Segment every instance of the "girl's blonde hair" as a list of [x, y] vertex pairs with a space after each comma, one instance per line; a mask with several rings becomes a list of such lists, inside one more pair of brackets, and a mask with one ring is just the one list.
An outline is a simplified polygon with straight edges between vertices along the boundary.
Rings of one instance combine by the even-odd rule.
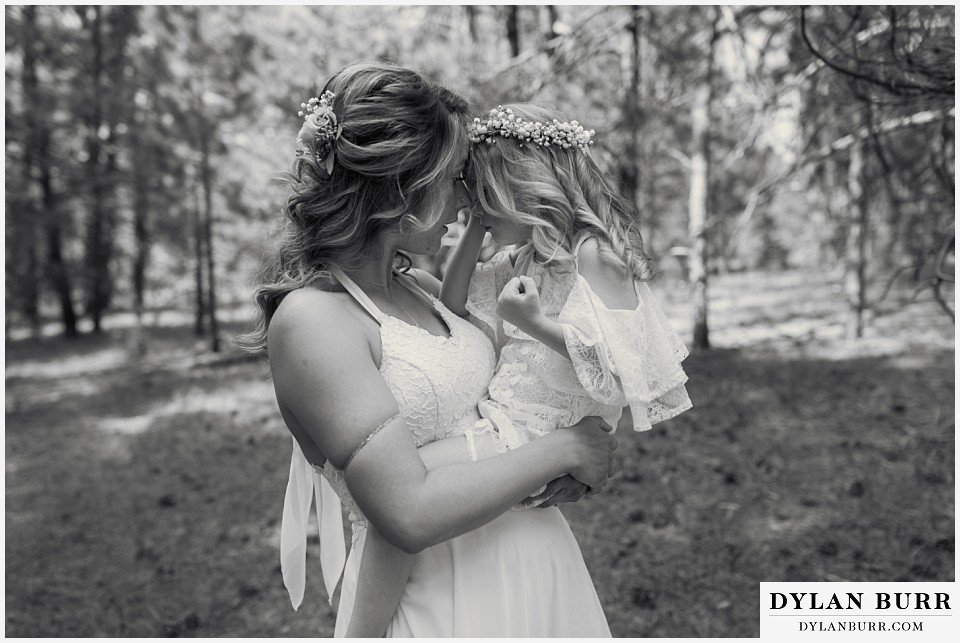
[[[626, 268], [635, 279], [647, 281], [653, 278], [652, 263], [646, 253], [640, 232], [639, 215], [635, 206], [621, 196], [614, 184], [587, 153], [576, 148], [566, 149], [554, 145], [540, 147], [528, 143], [521, 146], [516, 139], [495, 136], [492, 142], [482, 141], [472, 145], [468, 177], [484, 210], [494, 216], [502, 216], [531, 227], [531, 241], [537, 262], [566, 271], [573, 269], [572, 243], [586, 233], [599, 240], [601, 258]], [[521, 103], [502, 106], [526, 121], [550, 123], [554, 120], [566, 121], [560, 114], [539, 106]]]
[[290, 189], [284, 207], [277, 244], [261, 271], [255, 297], [259, 314], [254, 331], [235, 339], [240, 347], [258, 354], [267, 349], [267, 330], [272, 317], [285, 295], [316, 280], [329, 278], [329, 266], [354, 267], [379, 254], [378, 242], [382, 231], [406, 225], [409, 230], [435, 223], [414, 217], [427, 197], [436, 191], [445, 172], [462, 157], [469, 142], [466, 134], [467, 102], [462, 97], [420, 76], [417, 72], [384, 62], [364, 62], [350, 65], [331, 77], [321, 91], [336, 94], [332, 107], [343, 130], [333, 145], [335, 166], [329, 175], [323, 165], [309, 154], [299, 155], [292, 172], [284, 178]]

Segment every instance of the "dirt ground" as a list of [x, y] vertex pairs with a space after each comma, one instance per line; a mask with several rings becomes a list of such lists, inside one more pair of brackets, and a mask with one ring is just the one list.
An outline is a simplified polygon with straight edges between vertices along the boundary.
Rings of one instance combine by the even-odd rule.
[[[816, 273], [726, 275], [713, 280], [711, 322], [715, 349], [690, 356], [685, 364], [695, 409], [644, 434], [623, 434], [624, 472], [604, 492], [564, 509], [584, 552], [615, 637], [751, 637], [759, 635], [758, 586], [759, 581], [954, 581], [955, 389], [954, 325], [928, 298], [890, 297], [859, 343], [843, 339], [842, 298], [837, 280]], [[128, 330], [117, 328], [100, 337], [14, 341], [6, 344], [6, 636], [330, 636], [334, 615], [323, 594], [315, 536], [309, 541], [306, 603], [294, 613], [282, 584], [278, 559], [279, 521], [291, 443], [276, 411], [266, 366], [230, 348], [218, 356], [206, 353], [185, 324], [150, 328], [148, 355], [134, 358]], [[666, 283], [655, 288], [684, 338], [690, 337], [683, 286]]]

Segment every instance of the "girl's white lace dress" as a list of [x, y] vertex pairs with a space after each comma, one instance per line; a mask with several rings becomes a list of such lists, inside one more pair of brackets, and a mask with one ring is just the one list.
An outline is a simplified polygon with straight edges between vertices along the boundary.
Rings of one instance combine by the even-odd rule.
[[[561, 273], [532, 261], [532, 247], [526, 246], [515, 259], [505, 250], [478, 267], [471, 280], [466, 308], [494, 342], [500, 353], [495, 375], [490, 383], [488, 396], [478, 404], [484, 420], [466, 433], [472, 459], [477, 459], [517, 447], [558, 428], [573, 425], [586, 416], [601, 416], [614, 428], [621, 417], [623, 407], [630, 406], [634, 431], [650, 430], [652, 424], [670, 418], [692, 407], [681, 362], [689, 354], [679, 336], [673, 331], [645, 282], [634, 282], [638, 305], [632, 310], [608, 309], [576, 269]], [[569, 360], [496, 315], [496, 300], [510, 278], [523, 274], [532, 277], [537, 285], [543, 314], [562, 325]], [[575, 256], [587, 236], [576, 245]]]
[[[508, 512], [485, 526], [420, 552], [387, 635], [393, 637], [578, 637], [611, 636], [606, 620], [577, 543], [560, 511], [556, 508]], [[382, 347], [381, 374], [391, 390], [419, 445], [469, 431], [481, 420], [476, 407], [492, 377], [496, 356], [490, 342], [479, 329], [448, 311], [437, 299], [431, 298], [450, 331], [449, 338], [437, 336], [383, 313], [342, 273], [337, 276], [348, 291], [379, 322]], [[352, 612], [367, 523], [343, 482], [342, 473], [328, 464], [321, 469], [310, 466], [295, 440], [281, 526], [281, 562], [283, 577], [296, 609], [304, 596], [307, 528], [311, 504], [315, 501], [320, 537], [320, 562], [327, 594], [330, 598], [343, 575], [335, 636], [344, 636]], [[353, 534], [349, 555], [343, 539], [341, 505], [348, 510]]]

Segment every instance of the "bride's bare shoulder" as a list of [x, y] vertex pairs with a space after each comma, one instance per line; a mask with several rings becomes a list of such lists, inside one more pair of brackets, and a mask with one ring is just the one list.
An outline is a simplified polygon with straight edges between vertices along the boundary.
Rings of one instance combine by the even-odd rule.
[[322, 337], [338, 337], [342, 339], [353, 336], [362, 337], [358, 327], [356, 318], [348, 309], [343, 299], [344, 294], [309, 286], [294, 290], [285, 296], [278, 306], [271, 319], [268, 331], [268, 340], [292, 337], [307, 339], [314, 341]]

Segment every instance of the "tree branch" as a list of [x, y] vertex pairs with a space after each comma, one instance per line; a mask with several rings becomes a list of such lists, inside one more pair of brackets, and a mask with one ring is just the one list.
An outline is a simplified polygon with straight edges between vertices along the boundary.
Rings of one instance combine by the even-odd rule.
[[954, 95], [953, 80], [949, 84], [949, 89], [933, 85], [924, 86], [904, 81], [900, 82], [873, 77], [839, 65], [830, 60], [814, 46], [808, 34], [806, 22], [806, 7], [801, 7], [800, 22], [800, 29], [801, 35], [806, 45], [813, 55], [834, 71], [855, 79], [880, 87], [896, 95], [902, 95], [907, 92], [928, 93]]
[[[522, 51], [516, 56], [508, 60], [502, 65], [481, 78], [476, 80], [480, 83], [487, 83], [492, 81], [502, 74], [527, 62], [542, 52], [541, 46], [535, 46]], [[569, 32], [553, 38], [545, 43], [544, 47], [550, 49], [555, 49], [560, 46], [584, 27], [589, 22], [599, 15], [607, 11], [610, 7], [604, 6], [587, 16], [578, 24], [571, 28]]]
[[668, 148], [665, 152], [667, 155], [675, 159], [684, 169], [689, 171], [691, 162], [689, 157], [679, 150], [675, 148]]
[[806, 161], [818, 159], [846, 149], [856, 142], [864, 140], [875, 134], [880, 135], [909, 127], [922, 125], [942, 119], [953, 117], [955, 113], [955, 107], [945, 111], [928, 111], [920, 112], [907, 116], [893, 118], [883, 122], [872, 130], [866, 126], [852, 134], [846, 135], [823, 147]]

